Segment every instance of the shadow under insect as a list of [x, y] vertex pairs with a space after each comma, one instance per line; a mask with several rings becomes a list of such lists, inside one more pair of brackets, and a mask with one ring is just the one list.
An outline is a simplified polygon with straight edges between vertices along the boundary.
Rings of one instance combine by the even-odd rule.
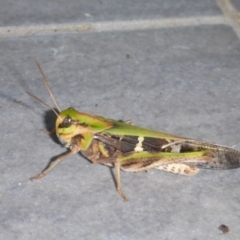
[[[45, 112], [44, 117], [44, 121], [45, 129], [41, 130], [45, 133], [50, 136], [52, 140], [56, 143], [61, 144], [56, 134], [55, 129], [55, 124], [57, 117], [53, 110], [49, 110]], [[57, 109], [53, 109], [56, 111], [57, 111]]]

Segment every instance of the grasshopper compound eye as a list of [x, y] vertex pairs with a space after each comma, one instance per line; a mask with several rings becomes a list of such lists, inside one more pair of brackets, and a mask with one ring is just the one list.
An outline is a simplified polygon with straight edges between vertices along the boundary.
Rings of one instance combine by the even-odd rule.
[[73, 119], [69, 116], [68, 116], [64, 118], [62, 122], [63, 123], [60, 123], [58, 127], [61, 128], [67, 128], [71, 126], [73, 122]]

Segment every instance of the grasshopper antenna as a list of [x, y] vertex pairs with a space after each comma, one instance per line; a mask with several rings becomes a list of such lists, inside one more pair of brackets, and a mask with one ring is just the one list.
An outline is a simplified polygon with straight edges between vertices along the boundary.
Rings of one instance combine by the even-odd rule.
[[49, 105], [34, 95], [29, 92], [25, 92], [28, 94], [32, 97], [34, 98], [43, 104], [48, 107], [55, 113], [57, 117], [60, 117], [58, 113]]
[[[43, 80], [50, 95], [58, 111], [61, 112], [61, 111], [58, 104], [57, 103], [53, 94], [51, 90], [47, 80], [44, 73], [41, 68], [40, 65], [36, 59], [35, 58], [35, 62], [42, 76]], [[46, 105], [45, 103], [36, 97], [29, 93], [27, 93], [39, 101]], [[49, 107], [48, 104], [47, 106]], [[56, 113], [55, 110], [54, 112]], [[58, 114], [57, 115], [58, 117]]]

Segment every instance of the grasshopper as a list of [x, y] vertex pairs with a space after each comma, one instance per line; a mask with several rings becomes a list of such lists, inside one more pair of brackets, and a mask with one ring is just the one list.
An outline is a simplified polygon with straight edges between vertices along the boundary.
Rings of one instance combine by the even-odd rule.
[[[120, 171], [136, 172], [147, 170], [153, 168], [187, 176], [191, 176], [199, 172], [199, 168], [216, 169], [231, 169], [240, 167], [240, 152], [232, 148], [215, 144], [155, 131], [132, 125], [130, 121], [124, 122], [80, 112], [73, 108], [69, 108], [61, 111], [53, 95], [46, 78], [38, 62], [36, 61], [37, 66], [41, 74], [48, 91], [58, 111], [53, 110], [57, 117], [55, 125], [55, 132], [60, 142], [65, 144], [69, 151], [50, 162], [46, 168], [39, 174], [30, 178], [30, 180], [39, 179], [43, 177], [59, 163], [71, 155], [79, 152], [94, 163], [99, 163], [116, 168], [116, 189], [124, 201], [129, 201], [122, 191], [121, 184]], [[32, 94], [28, 94], [50, 107]]]

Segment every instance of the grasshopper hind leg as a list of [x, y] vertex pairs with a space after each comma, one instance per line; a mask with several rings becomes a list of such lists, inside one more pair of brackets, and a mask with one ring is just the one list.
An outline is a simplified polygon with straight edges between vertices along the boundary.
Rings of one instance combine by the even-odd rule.
[[173, 173], [187, 176], [191, 176], [197, 174], [199, 171], [199, 169], [195, 167], [186, 165], [187, 164], [181, 164], [175, 163], [177, 164], [172, 163], [174, 164], [168, 164], [155, 167], [155, 168], [159, 170], [163, 170], [168, 172], [172, 172]]

